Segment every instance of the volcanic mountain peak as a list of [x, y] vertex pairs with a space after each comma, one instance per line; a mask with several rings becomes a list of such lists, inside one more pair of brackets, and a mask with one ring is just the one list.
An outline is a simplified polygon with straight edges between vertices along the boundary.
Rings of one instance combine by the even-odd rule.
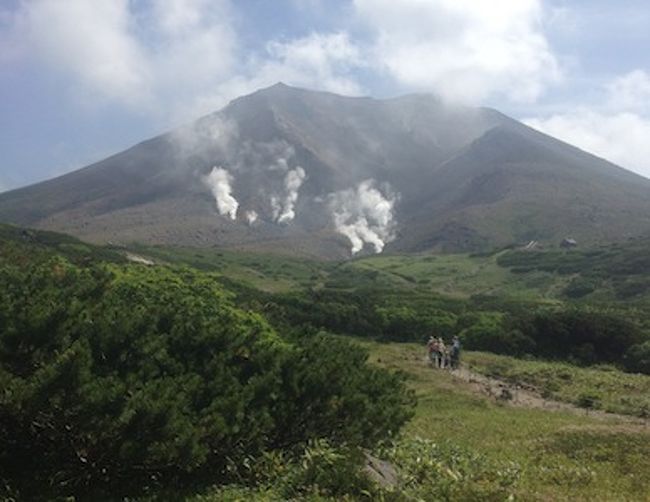
[[297, 89], [281, 83], [234, 100], [222, 110], [87, 167], [55, 179], [0, 195], [0, 220], [67, 232], [92, 241], [139, 241], [177, 245], [224, 246], [332, 257], [393, 249], [407, 252], [439, 248], [447, 250], [488, 248], [527, 240], [556, 241], [569, 234], [584, 242], [618, 239], [650, 232], [650, 181], [538, 132], [494, 110], [449, 105], [429, 95], [411, 95], [382, 100]]

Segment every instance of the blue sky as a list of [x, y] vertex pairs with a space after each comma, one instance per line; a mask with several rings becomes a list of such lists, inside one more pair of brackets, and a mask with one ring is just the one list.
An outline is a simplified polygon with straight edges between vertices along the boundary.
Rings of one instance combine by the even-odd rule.
[[533, 126], [649, 177], [650, 173], [650, 2], [639, 0], [617, 1], [591, 0], [259, 0], [0, 0], [0, 191], [39, 181], [83, 166], [225, 105], [229, 100], [280, 80], [290, 84], [352, 95], [392, 96], [410, 92], [431, 92], [453, 102], [493, 106]]

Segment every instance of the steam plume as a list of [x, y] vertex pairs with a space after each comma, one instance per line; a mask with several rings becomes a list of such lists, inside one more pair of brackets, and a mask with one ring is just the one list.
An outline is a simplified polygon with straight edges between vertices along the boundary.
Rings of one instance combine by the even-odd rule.
[[274, 195], [272, 195], [269, 199], [271, 210], [272, 221], [277, 221], [280, 215], [282, 210], [282, 206], [280, 201], [278, 197]]
[[189, 125], [181, 127], [170, 133], [169, 138], [173, 145], [179, 158], [184, 159], [194, 156], [207, 160], [217, 155], [222, 159], [227, 160], [228, 153], [233, 150], [239, 135], [237, 124], [218, 116], [209, 116]]
[[375, 253], [381, 253], [387, 243], [393, 239], [394, 218], [393, 211], [397, 197], [391, 193], [389, 186], [384, 188], [384, 193], [377, 188], [374, 180], [370, 179], [362, 182], [355, 188], [344, 190], [331, 194], [329, 207], [332, 212], [335, 226], [337, 231], [348, 238], [351, 244], [351, 251], [353, 255], [362, 250], [366, 244], [373, 245]]
[[239, 204], [232, 194], [232, 184], [233, 178], [227, 170], [223, 168], [214, 166], [209, 175], [204, 178], [205, 183], [209, 186], [216, 201], [218, 211], [220, 215], [228, 215], [231, 219], [235, 221]]
[[247, 222], [249, 226], [252, 226], [258, 219], [258, 213], [254, 210], [248, 210], [250, 211], [246, 211], [245, 216]]
[[306, 177], [306, 173], [302, 167], [299, 166], [294, 169], [287, 172], [284, 181], [284, 186], [286, 193], [281, 211], [277, 219], [278, 223], [286, 223], [292, 221], [295, 217], [295, 205], [297, 201], [299, 190]]

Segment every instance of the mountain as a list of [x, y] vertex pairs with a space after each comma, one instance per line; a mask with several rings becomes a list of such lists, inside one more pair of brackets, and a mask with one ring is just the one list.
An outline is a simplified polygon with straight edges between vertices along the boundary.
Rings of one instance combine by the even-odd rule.
[[620, 240], [650, 233], [650, 181], [532, 129], [492, 109], [449, 105], [429, 95], [409, 95], [392, 99], [353, 98], [277, 85], [234, 100], [220, 111], [79, 170], [45, 182], [0, 194], [0, 221], [69, 233], [89, 241], [123, 243], [137, 241], [152, 244], [212, 246], [337, 258], [358, 252], [446, 250], [479, 250], [533, 240], [553, 244], [570, 235], [581, 244]]

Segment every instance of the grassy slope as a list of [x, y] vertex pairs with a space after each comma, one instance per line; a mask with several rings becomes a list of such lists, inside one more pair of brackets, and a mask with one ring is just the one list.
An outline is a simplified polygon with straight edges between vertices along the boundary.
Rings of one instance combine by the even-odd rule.
[[471, 353], [466, 354], [465, 361], [474, 371], [515, 384], [534, 387], [549, 398], [578, 405], [588, 396], [594, 401], [594, 408], [610, 412], [646, 417], [650, 415], [650, 375], [623, 373], [610, 366], [602, 366], [582, 368], [564, 362], [528, 361], [487, 353]]
[[56, 254], [64, 256], [74, 263], [82, 263], [97, 260], [121, 263], [126, 261], [122, 253], [108, 248], [85, 243], [73, 237], [53, 232], [23, 229], [13, 226], [0, 224], [0, 258], [18, 265], [33, 260], [44, 259]]
[[[423, 363], [423, 347], [411, 344], [384, 344], [362, 341], [371, 351], [371, 359], [381, 365], [408, 372], [410, 385], [416, 390], [419, 402], [415, 418], [407, 427], [405, 434], [463, 445], [499, 459], [515, 462], [523, 469], [519, 492], [522, 500], [645, 500], [650, 490], [650, 431], [616, 420], [603, 421], [592, 417], [534, 409], [516, 408], [498, 404], [484, 396], [473, 393], [467, 384], [444, 372], [432, 370]], [[612, 384], [618, 381], [618, 391], [627, 390], [627, 378], [613, 378], [609, 372], [603, 372]], [[472, 364], [491, 355], [471, 354]], [[650, 377], [645, 376], [643, 385], [650, 386]], [[614, 376], [621, 377], [621, 373], [617, 372]], [[592, 375], [598, 372], [590, 369]]]
[[271, 292], [283, 292], [319, 283], [327, 272], [328, 266], [327, 262], [318, 262], [302, 259], [269, 254], [264, 255], [253, 253], [215, 249], [205, 249], [174, 247], [146, 246], [131, 246], [129, 249], [152, 258], [160, 262], [176, 264], [184, 264], [203, 270], [215, 271], [233, 280], [242, 282], [261, 290]]
[[[474, 294], [523, 294], [528, 298], [539, 298], [541, 286], [556, 287], [557, 281], [552, 274], [532, 272], [525, 277], [520, 274], [514, 274], [496, 263], [496, 257], [471, 257], [467, 255], [391, 256], [376, 256], [340, 263], [310, 261], [274, 255], [266, 255], [218, 250], [199, 250], [191, 248], [150, 247], [138, 246], [134, 250], [162, 261], [173, 263], [184, 263], [198, 268], [215, 270], [234, 280], [241, 280], [259, 289], [278, 292], [307, 287], [327, 287], [339, 289], [351, 289], [365, 287], [375, 287], [396, 289], [434, 291], [460, 297], [467, 297]], [[542, 286], [540, 277], [545, 278]]]
[[[430, 369], [423, 360], [423, 347], [413, 344], [389, 344], [358, 340], [369, 349], [372, 363], [407, 373], [410, 386], [416, 391], [418, 399], [416, 415], [404, 431], [405, 436], [432, 440], [441, 444], [457, 445], [519, 470], [521, 474], [515, 492], [517, 500], [536, 501], [582, 501], [647, 500], [650, 492], [650, 429], [613, 417], [605, 419], [589, 415], [507, 406], [476, 392], [470, 385], [446, 372]], [[241, 500], [270, 501], [281, 500], [271, 487], [268, 491], [233, 487], [225, 487], [190, 496], [189, 501], [214, 502], [224, 500]], [[629, 392], [628, 383], [638, 377], [604, 370], [582, 370], [573, 368], [577, 372], [609, 380], [613, 392]], [[470, 353], [464, 356], [476, 371], [494, 356], [490, 354]], [[650, 386], [650, 376], [643, 376], [643, 385]], [[563, 364], [556, 364], [558, 373], [566, 370]], [[524, 368], [530, 363], [516, 362]], [[569, 386], [566, 391], [576, 391]]]
[[430, 292], [457, 298], [485, 297], [536, 303], [582, 302], [643, 308], [650, 304], [650, 241], [638, 241], [619, 246], [590, 250], [530, 252], [504, 251], [490, 255], [382, 255], [366, 257], [346, 262], [325, 262], [271, 255], [210, 249], [134, 246], [131, 250], [162, 262], [188, 265], [202, 269], [216, 271], [231, 279], [268, 292], [283, 292], [308, 288], [355, 289]]
[[[549, 303], [579, 300], [594, 303], [616, 303], [643, 308], [650, 304], [650, 240], [638, 240], [622, 244], [589, 250], [529, 252], [504, 251], [488, 255], [377, 255], [344, 262], [326, 262], [275, 255], [208, 249], [132, 245], [129, 250], [165, 263], [184, 264], [204, 270], [216, 271], [231, 279], [265, 291], [280, 292], [310, 288], [354, 289], [369, 288], [377, 290], [432, 292], [460, 298], [476, 296]], [[6, 250], [30, 247], [30, 252], [58, 252], [73, 260], [96, 259], [115, 261], [122, 260], [124, 251], [90, 245], [68, 236], [51, 232], [24, 230], [0, 224], [0, 241]], [[572, 299], [567, 295], [567, 288], [577, 285], [578, 296]]]
[[418, 287], [444, 294], [462, 297], [468, 297], [474, 295], [486, 295], [508, 297], [517, 297], [521, 299], [553, 299], [559, 296], [567, 280], [550, 273], [533, 271], [525, 275], [514, 274], [497, 264], [497, 255], [485, 257], [462, 254], [456, 255], [384, 256], [371, 257], [353, 262], [347, 266], [367, 270], [373, 270], [392, 277], [396, 282], [401, 281], [404, 286]]

